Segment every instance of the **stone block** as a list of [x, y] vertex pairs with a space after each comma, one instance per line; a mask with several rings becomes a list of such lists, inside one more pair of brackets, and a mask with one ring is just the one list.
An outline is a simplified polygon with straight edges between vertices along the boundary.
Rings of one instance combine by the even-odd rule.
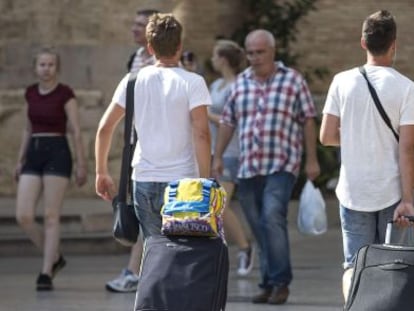
[[102, 106], [102, 92], [99, 90], [90, 90], [76, 89], [75, 92], [79, 106], [86, 109], [91, 108], [98, 108]]
[[[81, 219], [83, 230], [86, 232], [111, 232], [112, 229], [113, 217], [111, 213], [104, 213], [100, 214], [86, 214], [82, 215]], [[110, 204], [109, 201], [108, 204]]]

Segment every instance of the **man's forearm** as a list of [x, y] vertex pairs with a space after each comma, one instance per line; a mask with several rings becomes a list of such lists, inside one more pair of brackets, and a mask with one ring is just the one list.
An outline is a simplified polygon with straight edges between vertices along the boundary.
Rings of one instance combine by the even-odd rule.
[[307, 118], [304, 128], [304, 140], [305, 146], [306, 160], [309, 161], [317, 161], [317, 139], [316, 128], [314, 119], [309, 118], [308, 120]]
[[339, 117], [329, 114], [324, 114], [322, 118], [322, 120], [320, 128], [319, 138], [321, 143], [326, 146], [340, 146], [340, 121]]
[[400, 126], [400, 137], [398, 146], [399, 150], [399, 163], [402, 192], [402, 201], [412, 203], [413, 198], [414, 176], [414, 125]]
[[222, 157], [223, 154], [233, 135], [234, 131], [234, 127], [232, 127], [223, 123], [221, 123], [219, 127], [219, 130], [216, 139], [216, 141], [214, 153], [214, 157]]
[[119, 106], [117, 103], [113, 102], [108, 107], [104, 114], [99, 123], [95, 141], [95, 148], [96, 170], [96, 174], [107, 174], [107, 164], [109, 152], [111, 146], [112, 138], [114, 132], [117, 125], [124, 115], [125, 109]]
[[101, 128], [99, 128], [96, 136], [95, 143], [95, 150], [96, 170], [96, 174], [108, 174], [107, 169], [108, 165], [107, 165], [109, 150], [111, 145], [112, 137], [112, 132], [108, 132], [108, 129], [105, 130]]
[[194, 138], [195, 150], [196, 158], [199, 170], [200, 177], [206, 178], [210, 177], [211, 161], [211, 140], [210, 135], [208, 131], [202, 135], [197, 135]]

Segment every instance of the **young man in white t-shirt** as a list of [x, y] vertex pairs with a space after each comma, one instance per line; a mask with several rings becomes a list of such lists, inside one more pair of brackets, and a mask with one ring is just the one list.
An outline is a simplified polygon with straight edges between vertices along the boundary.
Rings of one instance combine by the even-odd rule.
[[[147, 40], [145, 34], [146, 25], [148, 24], [148, 20], [151, 15], [159, 12], [152, 9], [137, 10], [131, 30], [133, 35], [134, 41], [138, 46], [138, 49], [131, 55], [127, 64], [127, 68], [129, 73], [137, 72], [144, 67], [155, 63], [155, 59], [153, 55], [150, 55], [147, 49]], [[115, 292], [135, 292], [137, 288], [139, 280], [138, 276], [139, 264], [141, 260], [143, 245], [142, 237], [138, 237], [137, 241], [133, 246], [132, 245], [127, 267], [123, 268], [117, 277], [106, 282], [105, 286], [108, 291]]]
[[340, 212], [345, 262], [344, 262], [343, 292], [346, 301], [350, 284], [356, 252], [364, 245], [384, 242], [387, 221], [394, 219], [399, 225], [409, 225], [408, 220], [403, 215], [414, 215], [413, 200], [414, 158], [414, 83], [392, 68], [396, 51], [396, 25], [393, 17], [388, 11], [379, 11], [367, 17], [363, 24], [361, 44], [367, 55], [367, 61], [364, 66], [369, 80], [375, 89], [382, 105], [389, 117], [393, 128], [399, 135], [399, 143], [385, 123], [376, 107], [368, 88], [367, 83], [357, 67], [337, 74], [332, 81], [325, 104], [319, 140], [325, 145], [341, 147], [341, 167], [336, 193], [340, 203]]
[[[160, 235], [161, 221], [160, 210], [162, 206], [164, 190], [168, 182], [185, 177], [209, 177], [211, 160], [210, 151], [210, 135], [208, 123], [207, 106], [212, 103], [204, 79], [199, 75], [178, 67], [181, 54], [181, 45], [182, 25], [170, 14], [155, 14], [150, 17], [146, 30], [149, 52], [155, 56], [156, 60], [155, 64], [144, 68], [139, 71], [135, 85], [134, 119], [135, 129], [139, 136], [132, 163], [133, 168], [132, 177], [134, 184], [134, 201], [136, 210], [141, 222], [144, 238], [153, 235]], [[106, 200], [112, 200], [116, 188], [108, 171], [107, 160], [114, 129], [125, 114], [125, 96], [129, 73], [120, 83], [115, 92], [111, 103], [100, 121], [95, 142], [96, 170], [96, 193]]]

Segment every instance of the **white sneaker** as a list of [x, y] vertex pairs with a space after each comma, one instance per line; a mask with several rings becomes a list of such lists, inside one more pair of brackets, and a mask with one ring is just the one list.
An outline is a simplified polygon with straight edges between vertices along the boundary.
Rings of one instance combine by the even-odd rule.
[[237, 274], [240, 276], [244, 276], [248, 275], [251, 271], [253, 267], [254, 255], [254, 247], [251, 245], [248, 249], [239, 251], [238, 256], [238, 261]]
[[138, 276], [129, 270], [127, 269], [123, 269], [120, 275], [116, 278], [106, 283], [106, 289], [113, 292], [135, 292], [137, 289], [137, 287], [139, 280]]

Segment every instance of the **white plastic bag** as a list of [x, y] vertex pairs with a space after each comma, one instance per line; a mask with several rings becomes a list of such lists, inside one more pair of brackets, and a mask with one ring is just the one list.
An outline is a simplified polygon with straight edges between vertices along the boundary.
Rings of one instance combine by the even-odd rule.
[[307, 180], [303, 189], [300, 196], [299, 204], [298, 217], [297, 221], [298, 229], [301, 233], [311, 235], [317, 235], [325, 233], [327, 230], [327, 224], [326, 205], [321, 193], [320, 190], [313, 185], [312, 181]]

